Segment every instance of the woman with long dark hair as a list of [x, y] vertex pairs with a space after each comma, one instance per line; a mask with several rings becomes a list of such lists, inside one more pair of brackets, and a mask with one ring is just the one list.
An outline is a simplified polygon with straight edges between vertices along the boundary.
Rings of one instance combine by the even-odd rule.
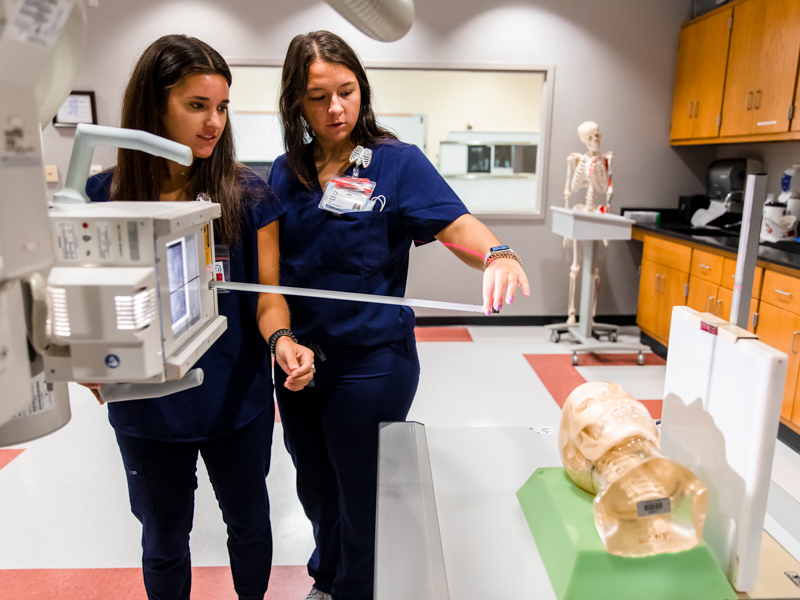
[[[356, 54], [341, 38], [327, 31], [318, 31], [293, 38], [283, 66], [280, 108], [287, 152], [272, 165], [269, 182], [288, 210], [281, 220], [280, 284], [404, 297], [411, 243], [441, 240], [467, 264], [484, 271], [483, 288], [486, 313], [512, 302], [517, 285], [528, 295], [528, 284], [518, 256], [470, 214], [418, 147], [402, 143], [375, 122], [367, 76]], [[405, 420], [417, 387], [419, 368], [414, 336], [414, 312], [408, 307], [294, 297], [288, 298], [295, 335], [315, 350], [317, 369], [313, 386], [294, 392], [279, 386], [283, 374], [276, 370], [276, 390], [287, 446], [297, 468], [297, 493], [314, 528], [316, 547], [307, 566], [315, 582], [307, 599], [363, 600], [372, 599], [379, 422]], [[368, 202], [363, 190], [375, 184]]]
[[[233, 292], [218, 295], [219, 312], [227, 317], [228, 329], [196, 364], [206, 372], [202, 386], [157, 399], [110, 403], [108, 408], [126, 471], [132, 512], [143, 525], [143, 578], [149, 600], [189, 600], [191, 575], [189, 536], [192, 526], [198, 452], [204, 459], [228, 532], [228, 546], [234, 585], [240, 600], [262, 600], [267, 588], [272, 556], [272, 541], [266, 484], [274, 419], [270, 349], [285, 376], [285, 389], [300, 390], [312, 378], [313, 354], [289, 335], [289, 312], [281, 295]], [[278, 221], [285, 209], [262, 180], [236, 161], [231, 126], [227, 118], [231, 72], [222, 57], [203, 41], [181, 35], [167, 35], [154, 42], [138, 59], [124, 95], [121, 126], [153, 133], [189, 146], [195, 158], [189, 168], [142, 152], [119, 149], [117, 166], [89, 180], [86, 190], [92, 201], [135, 200], [187, 201], [203, 200], [220, 203], [222, 217], [215, 222], [216, 243], [229, 254], [230, 278], [239, 282], [278, 284]]]

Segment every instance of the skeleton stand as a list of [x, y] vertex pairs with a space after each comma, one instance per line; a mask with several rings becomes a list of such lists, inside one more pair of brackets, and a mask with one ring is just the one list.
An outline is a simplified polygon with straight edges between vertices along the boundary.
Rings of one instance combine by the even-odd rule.
[[[596, 289], [594, 278], [594, 252], [599, 240], [626, 240], [631, 238], [631, 227], [634, 221], [615, 215], [596, 213], [551, 206], [553, 213], [552, 231], [556, 234], [575, 241], [582, 250], [583, 260], [579, 319], [577, 323], [558, 323], [545, 326], [551, 331], [551, 341], [558, 342], [562, 333], [569, 333], [580, 345], [573, 350], [572, 364], [578, 366], [578, 352], [593, 352], [609, 350], [628, 350], [638, 352], [637, 364], [644, 365], [643, 351], [649, 349], [645, 345], [637, 343], [616, 343], [618, 327], [614, 325], [595, 323], [593, 319], [593, 311]], [[601, 342], [593, 337], [594, 334], [606, 334], [609, 342]]]

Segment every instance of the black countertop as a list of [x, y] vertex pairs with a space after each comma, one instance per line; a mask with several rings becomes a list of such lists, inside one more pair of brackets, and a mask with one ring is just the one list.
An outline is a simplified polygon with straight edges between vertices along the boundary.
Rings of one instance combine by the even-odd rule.
[[[734, 235], [720, 236], [696, 235], [684, 229], [673, 229], [674, 225], [669, 223], [660, 225], [642, 223], [633, 226], [645, 233], [651, 232], [681, 240], [687, 241], [736, 254], [738, 251], [739, 237]], [[800, 270], [800, 242], [779, 242], [775, 244], [763, 243], [759, 244], [758, 260], [788, 268]]]

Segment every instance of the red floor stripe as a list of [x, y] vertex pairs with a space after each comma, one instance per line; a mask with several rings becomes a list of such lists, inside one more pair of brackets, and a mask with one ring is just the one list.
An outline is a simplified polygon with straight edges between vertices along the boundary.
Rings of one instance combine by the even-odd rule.
[[[572, 365], [572, 354], [555, 354], [551, 355], [533, 354], [526, 354], [525, 357], [557, 404], [562, 407], [568, 395], [578, 386], [586, 382], [585, 378]], [[636, 354], [592, 354], [580, 354], [579, 361], [579, 366], [623, 366], [636, 364]], [[655, 419], [661, 419], [662, 399], [654, 400], [640, 400]], [[644, 355], [646, 365], [662, 365], [666, 362], [656, 355], [648, 353]]]
[[25, 449], [0, 449], [0, 469], [8, 465], [11, 461], [22, 453]]
[[[3, 599], [70, 600], [147, 600], [140, 568], [119, 568], [115, 569], [28, 569], [0, 570], [0, 587]], [[229, 567], [201, 567], [192, 569], [192, 600], [236, 600], [237, 596], [234, 590]], [[314, 581], [309, 577], [305, 566], [273, 566], [266, 600], [294, 600], [305, 597]]]
[[416, 327], [415, 332], [417, 342], [472, 342], [473, 340], [467, 328], [465, 327]]

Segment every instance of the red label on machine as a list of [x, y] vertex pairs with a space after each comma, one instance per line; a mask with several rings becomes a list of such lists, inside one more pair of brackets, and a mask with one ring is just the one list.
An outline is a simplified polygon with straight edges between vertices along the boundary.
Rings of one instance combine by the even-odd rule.
[[710, 323], [701, 320], [700, 324], [701, 330], [705, 331], [714, 335], [718, 335], [718, 327]]

